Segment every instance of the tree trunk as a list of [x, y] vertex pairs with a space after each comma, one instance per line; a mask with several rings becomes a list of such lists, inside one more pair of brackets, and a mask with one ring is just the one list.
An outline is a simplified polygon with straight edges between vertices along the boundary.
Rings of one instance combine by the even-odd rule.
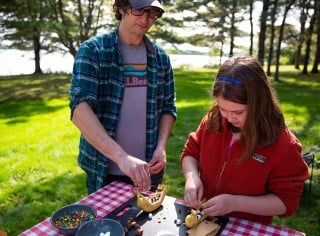
[[250, 0], [250, 13], [249, 11], [250, 17], [249, 16], [250, 26], [250, 42], [249, 55], [253, 55], [253, 38], [254, 34], [253, 29], [253, 0]]
[[308, 74], [308, 67], [310, 55], [312, 39], [312, 36], [315, 22], [317, 17], [316, 16], [316, 12], [315, 10], [311, 18], [309, 27], [308, 32], [308, 36], [306, 43], [306, 49], [303, 68], [302, 74]]
[[268, 54], [267, 67], [267, 75], [270, 76], [271, 76], [271, 67], [273, 55], [274, 40], [275, 34], [275, 24], [277, 11], [278, 5], [278, 0], [275, 0], [273, 4], [273, 8], [271, 13], [271, 29], [270, 42]]
[[265, 48], [266, 30], [267, 26], [268, 10], [270, 3], [270, 1], [268, 0], [263, 0], [263, 7], [262, 12], [260, 18], [260, 32], [259, 36], [258, 55], [258, 59], [262, 66], [264, 63], [264, 52]]
[[43, 73], [41, 69], [40, 62], [40, 55], [41, 47], [40, 38], [40, 34], [37, 32], [36, 32], [34, 37], [33, 38], [34, 52], [35, 58], [34, 62], [35, 60], [35, 69], [34, 74], [41, 74]]
[[316, 48], [315, 57], [312, 70], [311, 69], [311, 73], [315, 73], [313, 74], [319, 73], [318, 67], [320, 60], [320, 5], [318, 1], [316, 1], [315, 6], [315, 12], [317, 15], [317, 21], [316, 26], [317, 24], [317, 39]]
[[219, 67], [220, 67], [222, 63], [223, 52], [223, 48], [224, 44], [222, 39], [221, 41], [220, 55], [219, 62]]
[[237, 0], [233, 0], [231, 20], [230, 38], [230, 46], [229, 57], [232, 57], [233, 56], [234, 42], [236, 28], [235, 25], [235, 17], [237, 5]]
[[293, 0], [286, 2], [285, 9], [285, 10], [283, 14], [283, 19], [280, 28], [278, 44], [276, 54], [276, 64], [275, 75], [274, 77], [275, 81], [279, 81], [279, 68], [280, 60], [281, 44], [282, 42], [284, 29], [285, 25], [286, 17], [288, 13], [288, 12], [293, 4], [294, 4], [295, 0]]
[[300, 69], [300, 65], [301, 55], [302, 46], [305, 40], [305, 34], [306, 34], [305, 30], [305, 26], [307, 17], [308, 7], [306, 7], [310, 4], [305, 4], [307, 3], [303, 0], [301, 0], [300, 7], [301, 5], [300, 18], [300, 31], [297, 48], [295, 55], [295, 60], [294, 65], [295, 69]]

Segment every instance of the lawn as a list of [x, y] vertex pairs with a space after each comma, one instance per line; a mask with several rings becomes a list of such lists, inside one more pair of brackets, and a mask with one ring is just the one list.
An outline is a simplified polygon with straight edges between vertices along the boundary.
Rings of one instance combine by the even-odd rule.
[[[86, 195], [84, 172], [78, 167], [76, 158], [78, 149], [78, 141], [79, 131], [71, 124], [68, 103], [68, 90], [70, 82], [70, 74], [49, 74], [38, 76], [33, 75], [5, 76], [0, 77], [0, 178], [0, 230], [6, 230], [10, 235], [16, 235], [48, 217], [57, 209], [65, 205], [73, 203]], [[165, 179], [169, 195], [183, 198], [184, 181], [179, 163], [179, 156], [188, 134], [196, 128], [200, 120], [212, 103], [209, 95], [213, 78], [217, 70], [213, 69], [201, 70], [175, 70], [177, 89], [177, 95], [178, 117], [168, 145], [168, 162]], [[280, 82], [273, 83], [285, 115], [288, 126], [296, 131], [306, 150], [313, 146], [320, 145], [320, 75], [301, 76], [299, 72], [292, 70], [285, 70], [280, 75]], [[320, 171], [316, 169], [311, 192], [305, 191], [302, 197], [301, 205], [296, 215], [285, 219], [275, 218], [275, 224], [282, 225], [304, 232], [308, 235], [317, 235], [320, 230]]]

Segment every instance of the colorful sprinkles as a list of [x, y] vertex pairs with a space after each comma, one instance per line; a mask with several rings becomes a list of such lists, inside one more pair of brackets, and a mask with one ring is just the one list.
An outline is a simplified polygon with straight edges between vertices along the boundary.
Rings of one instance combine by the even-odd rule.
[[58, 227], [66, 229], [71, 229], [79, 227], [85, 223], [95, 218], [94, 214], [88, 212], [84, 210], [79, 211], [75, 210], [77, 211], [72, 211], [63, 213], [55, 222], [55, 225]]

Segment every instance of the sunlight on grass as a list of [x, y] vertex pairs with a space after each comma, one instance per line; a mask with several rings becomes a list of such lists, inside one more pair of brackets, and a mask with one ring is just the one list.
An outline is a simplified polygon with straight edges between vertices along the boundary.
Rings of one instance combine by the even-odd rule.
[[283, 102], [281, 105], [285, 117], [286, 123], [291, 129], [295, 129], [297, 131], [302, 131], [298, 129], [300, 128], [301, 130], [306, 122], [307, 124], [310, 118], [308, 114], [308, 110], [307, 107], [297, 106], [293, 104]]
[[198, 106], [207, 106], [211, 105], [210, 100], [206, 99], [207, 100], [202, 99], [204, 100], [190, 101], [181, 100], [177, 101], [177, 108], [179, 109], [191, 107]]
[[[59, 206], [71, 203], [79, 199], [79, 194], [84, 196], [86, 191], [84, 187], [84, 177], [83, 172], [78, 166], [76, 158], [77, 154], [78, 130], [74, 127], [69, 118], [68, 100], [64, 99], [54, 99], [37, 103], [23, 101], [24, 106], [18, 107], [19, 112], [14, 106], [11, 114], [18, 114], [17, 117], [3, 114], [6, 118], [0, 120], [0, 129], [5, 130], [7, 135], [4, 135], [0, 140], [0, 166], [5, 167], [0, 169], [0, 213], [6, 215], [9, 223], [11, 218], [16, 218], [18, 213], [24, 215], [24, 217], [39, 221], [43, 219], [43, 214], [48, 216]], [[22, 219], [26, 227], [31, 226], [30, 219]], [[23, 114], [29, 115], [24, 119], [17, 119], [18, 116], [23, 116]], [[37, 212], [37, 217], [31, 216], [32, 212]], [[63, 201], [58, 196], [65, 196]], [[17, 231], [7, 231], [17, 233], [23, 229]], [[25, 206], [16, 208], [14, 206]], [[78, 181], [82, 179], [82, 183]]]

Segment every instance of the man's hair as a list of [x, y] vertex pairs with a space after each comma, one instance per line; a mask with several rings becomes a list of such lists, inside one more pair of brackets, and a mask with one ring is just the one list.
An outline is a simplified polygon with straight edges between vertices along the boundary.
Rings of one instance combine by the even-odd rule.
[[[242, 57], [233, 57], [224, 62], [218, 71], [217, 78], [228, 78], [225, 80], [215, 80], [211, 94], [214, 97], [220, 96], [224, 99], [233, 102], [247, 105], [247, 115], [244, 127], [242, 127], [240, 140], [244, 148], [243, 158], [254, 153], [254, 149], [258, 146], [265, 147], [275, 142], [281, 130], [286, 127], [284, 117], [276, 97], [262, 66], [257, 59], [248, 56]], [[218, 104], [214, 104], [208, 113], [209, 119], [209, 129], [213, 131], [222, 131], [222, 118]], [[235, 132], [240, 130], [228, 123], [228, 127]], [[237, 79], [238, 83], [233, 82]]]
[[123, 9], [125, 13], [131, 6], [130, 2], [127, 0], [115, 0], [113, 6], [113, 11], [115, 15], [115, 18], [120, 21], [122, 19], [122, 15], [120, 13], [120, 9]]

